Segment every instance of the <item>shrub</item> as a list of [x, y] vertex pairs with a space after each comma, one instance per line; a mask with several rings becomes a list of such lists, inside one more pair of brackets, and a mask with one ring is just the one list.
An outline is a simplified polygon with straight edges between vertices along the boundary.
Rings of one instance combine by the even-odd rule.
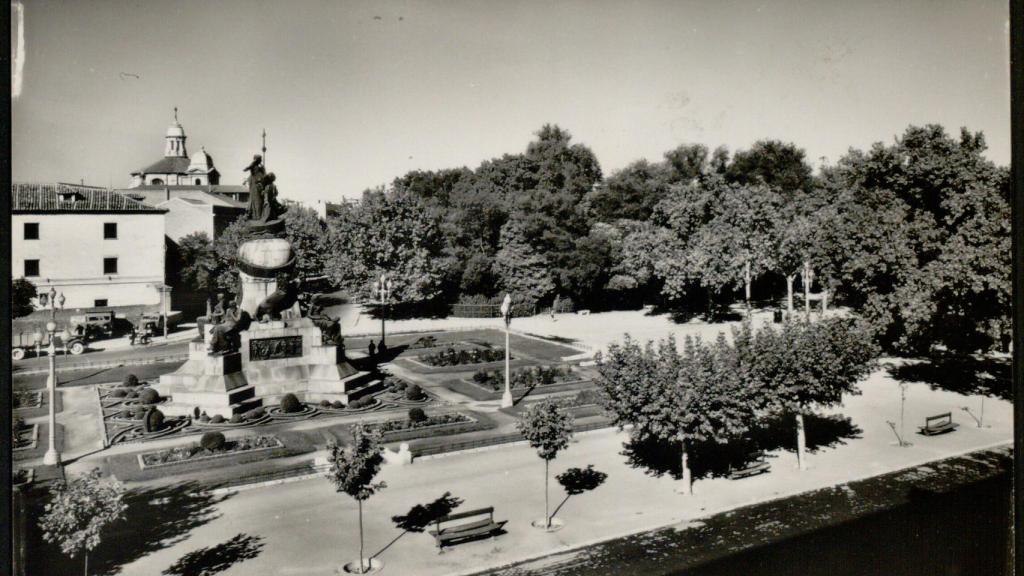
[[139, 381], [136, 375], [132, 374], [128, 374], [123, 378], [122, 386], [127, 387], [135, 387], [139, 385]]
[[225, 445], [226, 441], [225, 436], [220, 432], [214, 431], [204, 432], [201, 438], [199, 444], [204, 449], [211, 452], [219, 450]]
[[399, 392], [403, 392], [407, 389], [408, 385], [405, 381], [401, 380], [397, 380], [395, 384], [395, 390]]
[[320, 406], [326, 408], [330, 408], [332, 403], [328, 400], [325, 399], [320, 402]]
[[232, 415], [229, 421], [229, 422], [233, 424], [237, 424], [242, 423], [243, 419], [242, 415], [237, 413]]
[[198, 419], [200, 415], [200, 410], [198, 406], [195, 406], [193, 412], [193, 417], [196, 419]]
[[263, 417], [265, 414], [265, 410], [263, 407], [259, 407], [250, 410], [244, 413], [244, 420], [256, 420]]
[[145, 430], [148, 432], [155, 432], [161, 429], [165, 420], [165, 416], [159, 409], [154, 408], [149, 410], [145, 414]]
[[330, 405], [335, 409], [340, 409], [344, 408], [344, 402], [343, 404], [340, 400], [336, 400]]
[[137, 420], [143, 420], [146, 415], [146, 410], [141, 407], [136, 407], [133, 412], [133, 418]]
[[423, 399], [425, 395], [419, 385], [413, 384], [407, 388], [406, 393], [406, 399], [413, 401], [418, 401]]
[[199, 420], [200, 422], [207, 423], [211, 420], [209, 416], [204, 412], [200, 415]]
[[423, 409], [418, 407], [416, 407], [409, 410], [408, 415], [409, 421], [413, 423], [417, 423], [426, 421], [427, 417]]
[[128, 399], [133, 399], [138, 398], [139, 394], [136, 390], [128, 390], [126, 393], [125, 397]]
[[302, 405], [294, 394], [288, 393], [282, 397], [280, 404], [281, 410], [286, 413], [294, 413], [302, 411]]
[[116, 398], [123, 398], [127, 395], [128, 391], [124, 389], [118, 388], [111, 391], [110, 396]]
[[223, 416], [218, 414], [219, 415], [214, 415], [210, 420], [210, 422], [216, 424], [220, 424], [225, 422], [225, 420]]
[[151, 388], [144, 388], [139, 394], [139, 400], [144, 404], [152, 404], [156, 403], [160, 401], [160, 395], [155, 389]]

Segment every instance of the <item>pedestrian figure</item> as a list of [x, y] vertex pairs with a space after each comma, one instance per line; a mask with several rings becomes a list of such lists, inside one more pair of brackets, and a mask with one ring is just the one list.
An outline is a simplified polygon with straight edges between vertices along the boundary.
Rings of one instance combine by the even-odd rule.
[[373, 340], [371, 338], [368, 348], [370, 357], [374, 357], [376, 353], [376, 346]]
[[558, 308], [559, 301], [559, 297], [557, 294], [553, 302], [551, 310], [551, 318], [554, 322], [555, 321], [555, 317], [557, 306]]

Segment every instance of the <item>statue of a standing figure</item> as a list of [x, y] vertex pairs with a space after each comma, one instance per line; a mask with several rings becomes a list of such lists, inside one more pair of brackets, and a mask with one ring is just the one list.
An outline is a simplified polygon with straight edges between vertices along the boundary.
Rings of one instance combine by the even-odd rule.
[[276, 180], [276, 175], [272, 172], [266, 174], [263, 178], [262, 193], [264, 204], [261, 216], [260, 221], [265, 222], [272, 221], [278, 217], [283, 210], [277, 200], [277, 189], [274, 183]]
[[264, 213], [266, 202], [264, 196], [264, 186], [265, 170], [262, 163], [262, 158], [260, 154], [255, 155], [251, 164], [243, 170], [250, 173], [247, 180], [249, 191], [248, 216], [249, 220], [260, 221], [265, 221], [265, 217]]

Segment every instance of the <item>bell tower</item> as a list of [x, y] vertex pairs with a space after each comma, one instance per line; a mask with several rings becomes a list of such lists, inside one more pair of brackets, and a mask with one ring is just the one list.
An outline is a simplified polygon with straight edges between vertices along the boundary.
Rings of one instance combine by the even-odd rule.
[[176, 106], [174, 109], [174, 121], [169, 127], [166, 134], [165, 157], [188, 157], [185, 145], [186, 140], [186, 136], [183, 128], [178, 121], [177, 114], [178, 110]]

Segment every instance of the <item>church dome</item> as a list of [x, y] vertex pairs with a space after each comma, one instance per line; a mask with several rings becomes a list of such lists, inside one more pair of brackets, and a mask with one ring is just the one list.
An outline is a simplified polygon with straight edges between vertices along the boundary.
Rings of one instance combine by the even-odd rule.
[[188, 171], [197, 170], [207, 172], [213, 168], [213, 158], [205, 152], [205, 148], [200, 149], [202, 150], [196, 152], [191, 156]]

